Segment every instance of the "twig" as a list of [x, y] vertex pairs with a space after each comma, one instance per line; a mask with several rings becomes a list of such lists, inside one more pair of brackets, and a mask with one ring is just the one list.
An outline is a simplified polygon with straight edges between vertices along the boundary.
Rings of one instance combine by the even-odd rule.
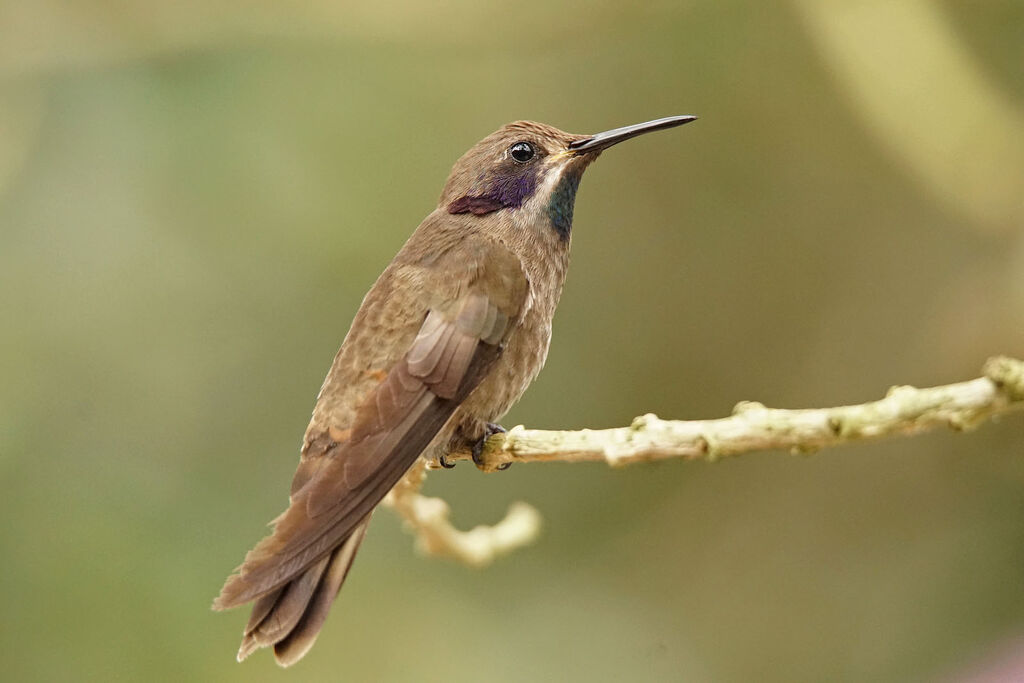
[[[562, 431], [530, 430], [520, 426], [489, 438], [482, 454], [482, 469], [493, 472], [507, 463], [604, 461], [613, 466], [673, 458], [709, 460], [759, 451], [778, 450], [807, 453], [848, 442], [896, 436], [907, 436], [946, 426], [958, 431], [967, 431], [998, 415], [1024, 408], [1024, 361], [1005, 357], [991, 358], [983, 367], [983, 377], [965, 382], [921, 389], [907, 386], [891, 387], [885, 398], [865, 404], [815, 409], [773, 409], [756, 402], [740, 402], [728, 418], [689, 421], [663, 420], [652, 414], [637, 417], [629, 427], [597, 430]], [[451, 526], [446, 502], [419, 494], [425, 474], [423, 465], [416, 466], [386, 499], [416, 532], [420, 547], [432, 554], [448, 556], [477, 567], [488, 563], [496, 556], [531, 542], [539, 532], [540, 518], [534, 509], [521, 503], [514, 505], [504, 520], [494, 527], [478, 527], [466, 533]], [[469, 452], [459, 451], [446, 456], [449, 461], [471, 458]]]
[[447, 503], [439, 498], [423, 496], [420, 492], [425, 476], [425, 463], [419, 460], [382, 502], [397, 512], [416, 536], [418, 549], [427, 554], [449, 558], [473, 567], [481, 567], [491, 563], [496, 557], [533, 542], [539, 534], [542, 518], [535, 508], [523, 502], [514, 503], [509, 509], [504, 519], [494, 526], [479, 526], [467, 532], [456, 529], [449, 520], [450, 509]]
[[[663, 420], [649, 414], [636, 418], [629, 427], [597, 430], [561, 431], [529, 430], [519, 426], [489, 439], [482, 454], [488, 471], [509, 463], [548, 461], [571, 462], [604, 461], [613, 466], [672, 458], [713, 460], [755, 451], [782, 450], [805, 453], [848, 442], [917, 433], [944, 426], [960, 431], [968, 430], [997, 415], [1024, 408], [1024, 361], [999, 356], [986, 362], [981, 379], [922, 389], [906, 386], [892, 387], [884, 399], [864, 404], [816, 409], [773, 409], [756, 402], [740, 402], [728, 418], [689, 421]], [[471, 457], [467, 451], [446, 456], [449, 461]]]

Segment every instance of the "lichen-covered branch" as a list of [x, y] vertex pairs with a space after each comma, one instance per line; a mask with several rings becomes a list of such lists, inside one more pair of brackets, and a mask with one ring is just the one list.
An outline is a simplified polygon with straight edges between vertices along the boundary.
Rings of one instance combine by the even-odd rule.
[[[740, 402], [729, 417], [709, 420], [662, 420], [650, 414], [636, 418], [629, 427], [595, 430], [562, 431], [528, 430], [521, 426], [489, 438], [482, 453], [481, 468], [493, 472], [507, 463], [604, 461], [613, 466], [672, 458], [709, 460], [759, 451], [778, 450], [806, 453], [853, 441], [912, 435], [944, 426], [959, 431], [969, 430], [998, 415], [1024, 409], [1024, 361], [1000, 356], [985, 363], [982, 378], [930, 388], [894, 386], [883, 399], [864, 404], [814, 409], [774, 409], [755, 402]], [[475, 567], [486, 564], [498, 555], [530, 542], [539, 532], [539, 515], [531, 507], [515, 504], [504, 521], [493, 527], [479, 527], [464, 533], [451, 526], [446, 502], [419, 494], [425, 474], [422, 464], [413, 469], [385, 501], [396, 509], [417, 534], [420, 547], [432, 554], [448, 556]], [[471, 458], [467, 451], [449, 454], [448, 461]]]
[[[604, 461], [613, 466], [672, 458], [712, 460], [756, 451], [777, 450], [806, 453], [853, 441], [914, 434], [944, 426], [960, 431], [968, 430], [997, 415], [1024, 408], [1024, 361], [999, 356], [986, 362], [981, 379], [928, 388], [898, 386], [891, 388], [885, 398], [865, 404], [813, 409], [774, 409], [755, 402], [739, 402], [730, 417], [707, 420], [663, 420], [649, 414], [636, 418], [629, 427], [596, 430], [562, 431], [529, 430], [519, 426], [504, 434], [496, 434], [488, 440], [482, 455], [485, 469], [493, 470], [507, 463]], [[461, 452], [447, 456], [450, 461], [469, 458], [469, 453]]]
[[540, 532], [541, 518], [536, 509], [526, 503], [518, 502], [513, 504], [502, 521], [492, 526], [479, 526], [469, 531], [459, 531], [450, 523], [450, 508], [444, 500], [419, 493], [425, 478], [425, 465], [421, 460], [404, 476], [383, 501], [385, 505], [394, 508], [417, 538], [417, 548], [427, 554], [449, 558], [472, 567], [480, 567], [491, 563], [496, 557], [533, 542]]

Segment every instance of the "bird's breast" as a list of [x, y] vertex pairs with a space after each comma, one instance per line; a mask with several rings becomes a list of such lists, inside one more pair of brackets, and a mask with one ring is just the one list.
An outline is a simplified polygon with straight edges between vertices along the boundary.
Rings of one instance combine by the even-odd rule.
[[530, 274], [530, 297], [528, 306], [517, 322], [505, 344], [502, 354], [479, 386], [468, 398], [461, 411], [467, 418], [491, 422], [497, 422], [522, 395], [545, 364], [551, 338], [553, 315], [561, 294], [565, 270], [563, 263], [553, 261], [548, 263], [535, 263]]

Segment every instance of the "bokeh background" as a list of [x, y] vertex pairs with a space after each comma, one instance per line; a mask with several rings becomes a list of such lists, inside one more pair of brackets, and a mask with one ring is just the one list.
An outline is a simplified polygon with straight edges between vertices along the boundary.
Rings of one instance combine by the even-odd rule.
[[530, 465], [487, 477], [466, 466], [430, 476], [427, 492], [448, 498], [461, 527], [498, 520], [511, 500], [527, 499], [546, 515], [541, 541], [481, 572], [418, 556], [392, 513], [381, 512], [316, 648], [297, 668], [282, 673], [264, 651], [240, 666], [233, 659], [246, 614], [208, 611], [223, 580], [282, 508], [315, 393], [364, 292], [422, 217], [432, 209], [451, 164], [468, 146], [509, 120], [529, 117], [582, 133], [672, 114], [698, 113], [699, 123], [616, 146], [589, 171], [578, 196], [571, 269], [546, 370], [504, 423], [549, 428], [620, 426], [645, 411], [682, 419], [723, 416], [742, 398], [780, 407], [822, 406], [876, 399], [892, 384], [932, 385], [975, 377], [988, 355], [1024, 353], [1024, 8], [1019, 1], [785, 1], [414, 3], [318, 0], [308, 3], [4, 0], [0, 4], [0, 502], [0, 642], [3, 680], [696, 681], [961, 681], [1003, 667], [1024, 641], [1024, 422], [1015, 415], [966, 435], [951, 432], [827, 451], [811, 458], [764, 453], [711, 464], [670, 462], [615, 471], [600, 465]]

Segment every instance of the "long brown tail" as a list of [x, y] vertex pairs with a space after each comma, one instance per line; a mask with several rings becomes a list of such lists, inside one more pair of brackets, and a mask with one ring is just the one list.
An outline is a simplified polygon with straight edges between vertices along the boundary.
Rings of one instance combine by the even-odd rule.
[[288, 583], [256, 599], [237, 657], [240, 662], [259, 648], [273, 646], [276, 662], [283, 667], [288, 667], [301, 659], [314, 644], [331, 606], [339, 591], [364, 536], [369, 520], [367, 516], [331, 554], [323, 558]]

